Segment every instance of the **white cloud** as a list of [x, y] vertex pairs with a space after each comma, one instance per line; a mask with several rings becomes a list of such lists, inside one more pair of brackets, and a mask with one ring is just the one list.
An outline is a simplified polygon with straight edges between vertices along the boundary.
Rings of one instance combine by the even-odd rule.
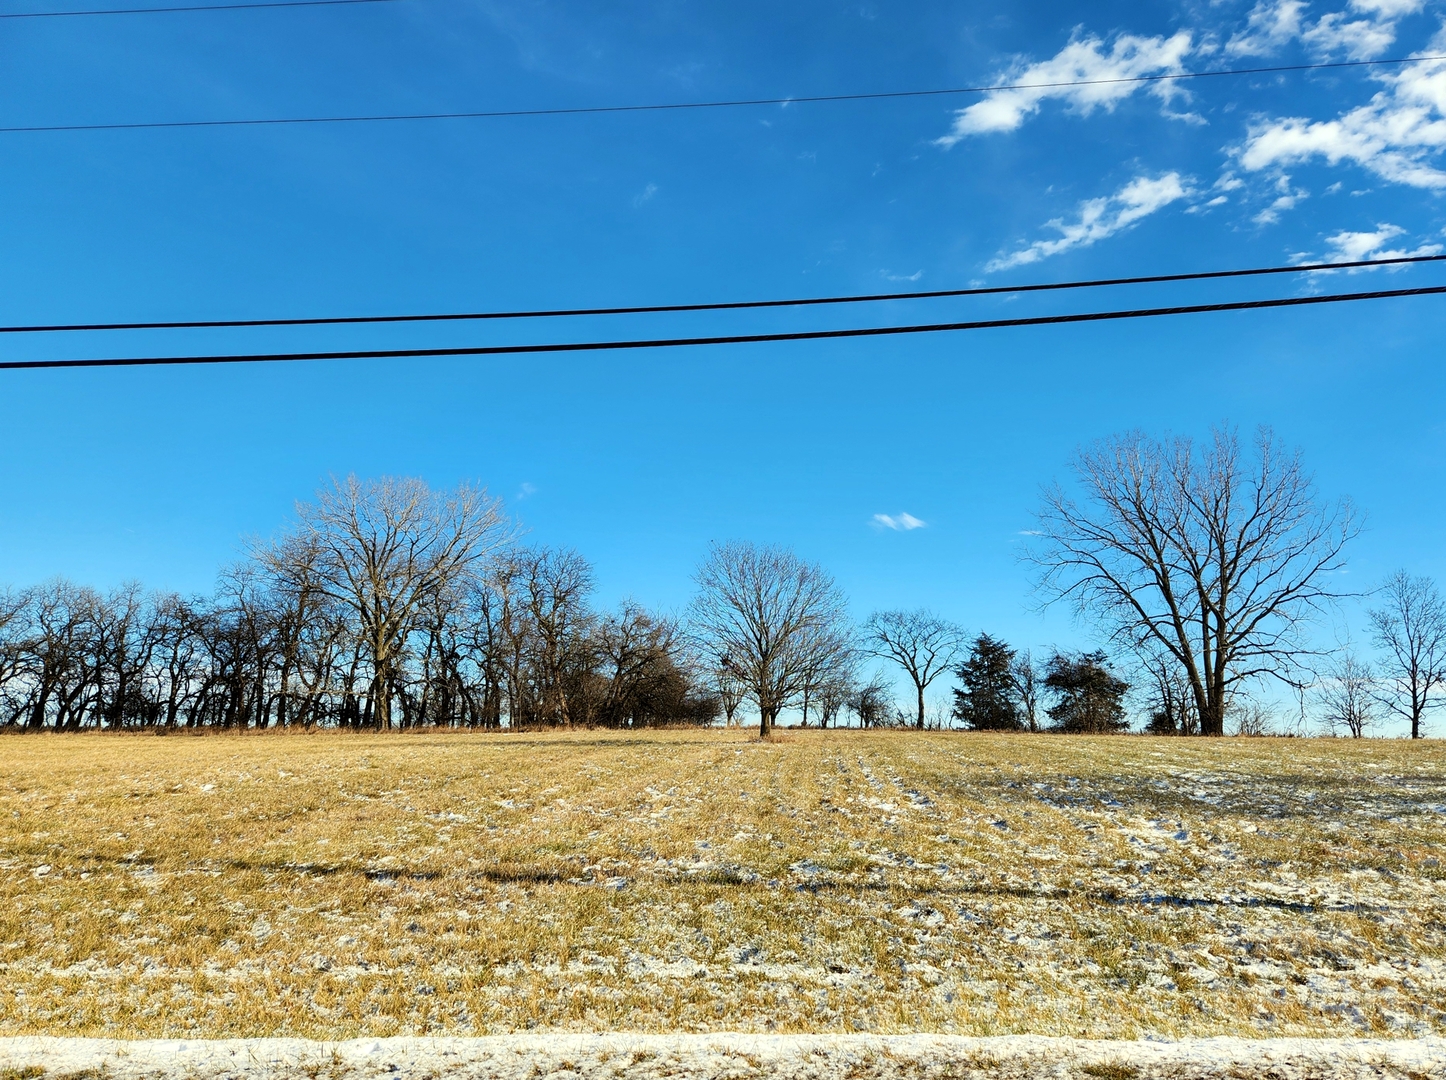
[[1382, 18], [1398, 18], [1417, 12], [1425, 6], [1425, 0], [1350, 0], [1350, 8]]
[[1225, 47], [1226, 54], [1233, 57], [1271, 55], [1297, 38], [1312, 51], [1327, 55], [1341, 51], [1353, 59], [1369, 59], [1383, 54], [1395, 40], [1397, 19], [1421, 9], [1425, 0], [1352, 0], [1349, 7], [1367, 18], [1350, 20], [1345, 11], [1327, 13], [1311, 25], [1304, 18], [1308, 5], [1300, 0], [1261, 0], [1250, 13], [1246, 29], [1231, 37]]
[[[1031, 64], [1016, 64], [997, 79], [997, 83], [1028, 84], [1028, 88], [993, 91], [976, 103], [956, 112], [951, 132], [937, 139], [935, 144], [946, 148], [972, 135], [1016, 130], [1048, 99], [1059, 97], [1084, 116], [1099, 107], [1108, 110], [1143, 86], [1167, 102], [1182, 91], [1172, 83], [1104, 82], [1183, 72], [1182, 61], [1192, 50], [1192, 36], [1187, 30], [1168, 38], [1119, 35], [1107, 52], [1103, 41], [1095, 36], [1075, 38], [1051, 59]], [[1056, 85], [1091, 80], [1095, 85]]]
[[1350, 59], [1359, 60], [1375, 58], [1385, 53], [1393, 43], [1396, 35], [1394, 22], [1386, 21], [1357, 20], [1346, 22], [1343, 12], [1324, 15], [1315, 26], [1303, 32], [1301, 36], [1306, 45], [1324, 56], [1342, 52]]
[[[1429, 160], [1446, 145], [1446, 60], [1416, 63], [1399, 72], [1379, 77], [1387, 86], [1366, 104], [1326, 122], [1294, 117], [1271, 120], [1253, 126], [1236, 155], [1241, 167], [1252, 173], [1322, 156], [1331, 166], [1350, 161], [1391, 182], [1428, 189], [1446, 189], [1446, 174]], [[1446, 48], [1445, 30], [1429, 46], [1435, 54]]]
[[1412, 250], [1384, 248], [1386, 243], [1405, 233], [1404, 228], [1383, 222], [1373, 231], [1342, 231], [1326, 238], [1327, 243], [1336, 250], [1326, 261], [1331, 262], [1351, 262], [1372, 259], [1403, 258], [1438, 254], [1443, 250], [1440, 244], [1421, 245]]
[[649, 182], [641, 192], [633, 198], [632, 203], [635, 208], [639, 208], [653, 198], [659, 190], [655, 183]]
[[987, 273], [1029, 264], [1077, 247], [1089, 246], [1126, 228], [1167, 205], [1192, 194], [1188, 182], [1172, 171], [1156, 179], [1139, 175], [1114, 195], [1088, 200], [1080, 204], [1078, 220], [1070, 222], [1055, 218], [1045, 225], [1061, 234], [1057, 239], [1041, 240], [1007, 255], [1000, 255], [985, 267]]
[[1336, 249], [1336, 254], [1332, 256], [1330, 261], [1358, 261], [1369, 257], [1385, 243], [1405, 232], [1401, 227], [1390, 224], [1380, 224], [1374, 232], [1351, 232], [1343, 231], [1327, 238], [1327, 242]]
[[515, 501], [522, 501], [529, 497], [537, 492], [536, 486], [529, 482], [523, 482], [520, 487], [517, 495]]
[[1303, 13], [1307, 5], [1301, 0], [1277, 0], [1273, 3], [1261, 0], [1250, 13], [1246, 29], [1232, 36], [1225, 46], [1226, 55], [1237, 57], [1242, 56], [1265, 55], [1275, 51], [1301, 34]]
[[927, 523], [906, 512], [902, 512], [897, 515], [875, 514], [872, 519], [873, 524], [879, 528], [885, 528], [895, 531], [910, 531], [925, 527]]

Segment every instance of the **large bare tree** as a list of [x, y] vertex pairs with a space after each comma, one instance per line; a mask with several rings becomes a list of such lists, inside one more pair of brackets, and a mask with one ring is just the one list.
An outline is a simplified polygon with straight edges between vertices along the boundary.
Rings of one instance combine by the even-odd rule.
[[1185, 673], [1204, 735], [1221, 735], [1230, 694], [1245, 682], [1270, 675], [1297, 685], [1300, 663], [1309, 651], [1303, 626], [1336, 596], [1333, 576], [1343, 565], [1343, 548], [1359, 529], [1350, 503], [1322, 504], [1297, 452], [1282, 451], [1267, 428], [1259, 431], [1251, 455], [1244, 454], [1234, 430], [1218, 427], [1202, 447], [1185, 438], [1155, 439], [1137, 431], [1105, 440], [1078, 452], [1073, 467], [1082, 495], [1077, 499], [1057, 485], [1046, 491], [1040, 518], [1041, 543], [1033, 553], [1046, 599], [1071, 601], [1079, 613], [1102, 624], [1120, 644], [1139, 650], [1161, 649]]
[[506, 540], [510, 533], [498, 499], [489, 496], [484, 488], [465, 484], [452, 491], [436, 492], [420, 479], [387, 477], [365, 481], [349, 476], [320, 491], [314, 503], [297, 505], [302, 535], [315, 555], [314, 581], [320, 590], [351, 609], [359, 628], [363, 653], [370, 667], [371, 683], [368, 695], [373, 725], [384, 729], [391, 726], [391, 703], [396, 665], [425, 605], [438, 593], [478, 567], [487, 554]]
[[1442, 683], [1446, 680], [1446, 607], [1434, 583], [1427, 577], [1413, 577], [1405, 571], [1398, 571], [1386, 583], [1382, 591], [1382, 605], [1369, 613], [1376, 645], [1386, 656], [1383, 674], [1387, 687], [1382, 699], [1389, 709], [1409, 721], [1413, 740], [1423, 737], [1422, 725], [1426, 712], [1441, 704]]
[[871, 655], [892, 661], [902, 668], [911, 680], [916, 690], [916, 727], [923, 730], [925, 724], [925, 691], [934, 680], [952, 666], [963, 645], [963, 629], [926, 609], [883, 611], [874, 613], [864, 626], [864, 638]]
[[850, 650], [845, 598], [831, 576], [820, 567], [806, 562], [787, 549], [734, 542], [714, 546], [694, 577], [699, 590], [691, 609], [691, 620], [702, 649], [731, 671], [752, 697], [760, 710], [760, 735], [768, 735], [780, 711], [791, 704], [834, 658], [844, 659]]

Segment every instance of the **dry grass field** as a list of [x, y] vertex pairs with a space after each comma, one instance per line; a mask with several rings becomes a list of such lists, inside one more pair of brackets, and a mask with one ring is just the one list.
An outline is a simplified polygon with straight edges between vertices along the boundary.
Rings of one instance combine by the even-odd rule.
[[188, 1036], [462, 1034], [531, 1030], [1027, 1033], [1099, 1037], [1238, 1035], [1416, 1035], [1446, 1032], [1446, 743], [1212, 740], [839, 732], [788, 733], [772, 743], [717, 731], [626, 735], [402, 736], [17, 737], [0, 739], [0, 1035]]

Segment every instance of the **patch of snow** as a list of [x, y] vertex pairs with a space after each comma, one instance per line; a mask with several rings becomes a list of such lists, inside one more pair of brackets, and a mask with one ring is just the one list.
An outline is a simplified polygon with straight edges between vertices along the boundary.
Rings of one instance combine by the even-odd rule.
[[[713, 1080], [718, 1077], [832, 1080], [969, 1074], [1005, 1078], [1086, 1074], [1189, 1078], [1266, 1075], [1283, 1078], [1323, 1076], [1353, 1080], [1392, 1075], [1446, 1076], [1446, 1039], [1237, 1039], [1098, 1041], [1032, 1036], [969, 1037], [938, 1035], [604, 1034], [536, 1033], [473, 1038], [423, 1037], [367, 1038], [328, 1043], [289, 1038], [125, 1041], [54, 1037], [0, 1038], [0, 1069], [17, 1071], [39, 1066], [51, 1074], [93, 1073], [120, 1080], [184, 1077], [196, 1080], [269, 1080], [279, 1075], [325, 1075], [336, 1080], [420, 1080], [441, 1075], [462, 1080], [524, 1080], [531, 1077], [606, 1077], [624, 1080]], [[937, 973], [927, 966], [911, 964], [911, 974], [928, 979]]]

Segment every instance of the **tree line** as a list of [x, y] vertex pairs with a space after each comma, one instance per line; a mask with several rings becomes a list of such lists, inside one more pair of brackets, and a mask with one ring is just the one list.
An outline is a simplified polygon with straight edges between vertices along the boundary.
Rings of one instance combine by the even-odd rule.
[[592, 608], [593, 568], [575, 551], [520, 545], [497, 500], [471, 485], [437, 493], [420, 480], [347, 478], [298, 508], [297, 524], [274, 542], [252, 544], [245, 561], [225, 573], [211, 598], [149, 593], [133, 584], [105, 594], [60, 580], [0, 596], [0, 725], [35, 730], [469, 727], [484, 729], [578, 725], [621, 727], [713, 722], [720, 701], [692, 667], [678, 623], [629, 602], [609, 612]]
[[[1350, 647], [1318, 648], [1308, 629], [1339, 601], [1345, 548], [1360, 526], [1350, 502], [1322, 503], [1300, 461], [1263, 429], [1248, 452], [1231, 429], [1217, 429], [1205, 444], [1130, 433], [1082, 449], [1074, 461], [1075, 484], [1046, 491], [1031, 552], [1042, 604], [1065, 603], [1099, 632], [1109, 649], [1053, 653], [1041, 661], [986, 633], [973, 634], [927, 610], [880, 611], [853, 625], [845, 596], [830, 574], [785, 548], [735, 542], [713, 545], [695, 574], [695, 597], [683, 615], [664, 615], [628, 602], [609, 612], [592, 606], [593, 568], [573, 550], [524, 545], [496, 499], [472, 484], [437, 492], [419, 479], [339, 480], [299, 506], [294, 524], [274, 540], [253, 543], [209, 598], [150, 593], [133, 584], [105, 594], [60, 580], [0, 595], [0, 727], [31, 730], [142, 729], [638, 727], [739, 722], [746, 707], [766, 735], [786, 709], [800, 712], [803, 724], [927, 725], [925, 693], [944, 675], [956, 680], [950, 711], [932, 721], [978, 730], [1104, 733], [1128, 729], [1127, 693], [1143, 708], [1146, 730], [1163, 734], [1223, 735], [1229, 716], [1241, 732], [1262, 729], [1264, 711], [1251, 693], [1272, 682], [1292, 690], [1332, 730], [1360, 737], [1386, 714], [1401, 716], [1419, 738], [1446, 681], [1446, 608], [1431, 580], [1398, 572], [1377, 593], [1369, 624], [1378, 659], [1372, 666]], [[893, 676], [866, 668], [884, 661], [913, 691], [905, 709], [895, 704]]]

